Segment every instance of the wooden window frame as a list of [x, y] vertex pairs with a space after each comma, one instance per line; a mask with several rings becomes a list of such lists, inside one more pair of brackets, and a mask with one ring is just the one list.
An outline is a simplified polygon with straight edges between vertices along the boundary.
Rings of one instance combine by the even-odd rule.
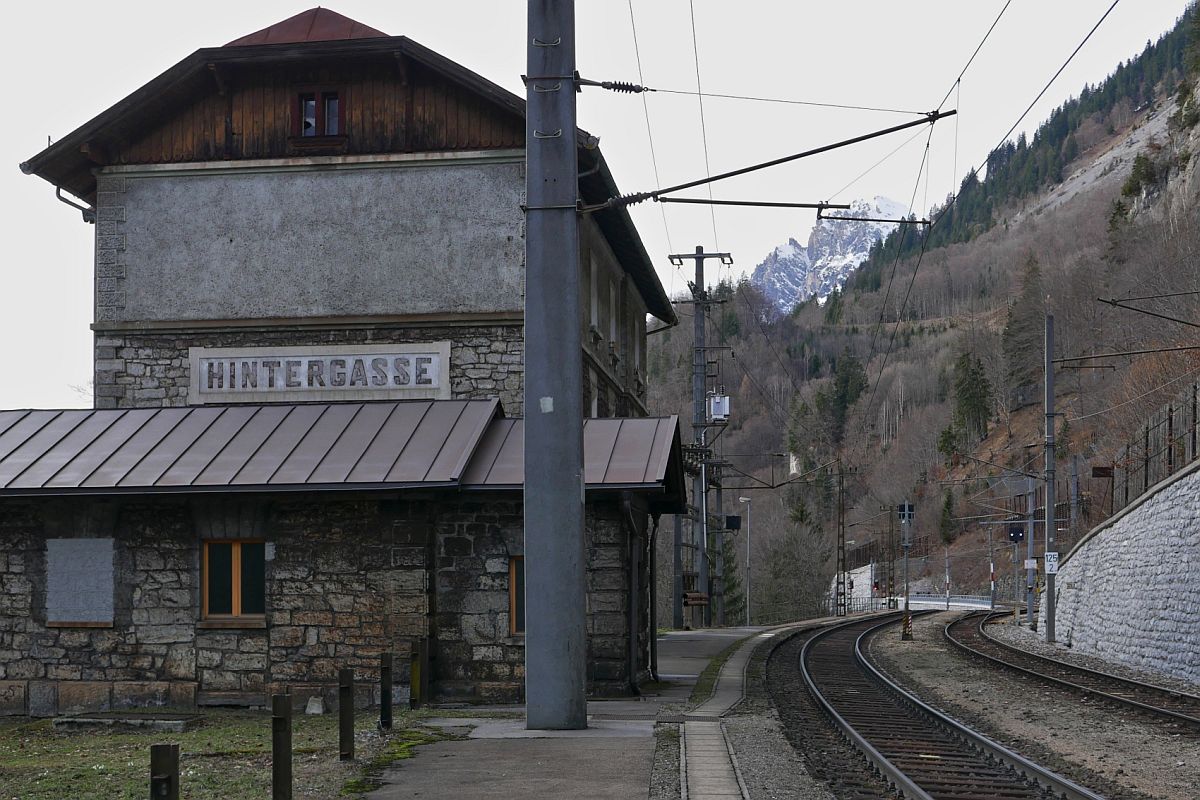
[[[346, 138], [345, 122], [346, 118], [346, 93], [343, 87], [331, 85], [297, 86], [292, 93], [292, 143], [300, 142], [327, 143], [342, 141]], [[316, 133], [312, 135], [303, 135], [303, 115], [301, 109], [301, 101], [309, 95], [313, 98], [316, 106], [315, 121]], [[326, 134], [325, 102], [330, 95], [334, 95], [338, 98], [337, 134]]]
[[[210, 627], [265, 627], [266, 613], [241, 614], [241, 544], [266, 544], [264, 539], [205, 539], [202, 544], [201, 587], [201, 624]], [[213, 544], [231, 544], [231, 572], [232, 614], [210, 614], [208, 590], [209, 580], [209, 547]], [[264, 593], [265, 591], [265, 573], [264, 575]]]
[[517, 585], [516, 574], [517, 564], [521, 563], [522, 573], [524, 567], [522, 554], [509, 557], [509, 568], [508, 572], [509, 578], [509, 636], [525, 637], [525, 619], [521, 620], [521, 626], [518, 630], [517, 621]]

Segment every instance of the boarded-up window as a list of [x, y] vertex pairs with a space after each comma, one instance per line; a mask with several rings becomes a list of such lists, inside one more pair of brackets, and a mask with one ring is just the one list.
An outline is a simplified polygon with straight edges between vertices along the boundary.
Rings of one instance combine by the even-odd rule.
[[113, 624], [114, 606], [114, 547], [112, 538], [72, 538], [68, 539], [48, 539], [46, 543], [46, 619], [49, 626], [109, 627]]

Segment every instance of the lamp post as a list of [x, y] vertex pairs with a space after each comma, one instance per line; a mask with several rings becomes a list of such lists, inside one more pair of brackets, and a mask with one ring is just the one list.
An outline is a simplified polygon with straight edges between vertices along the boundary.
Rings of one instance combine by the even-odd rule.
[[746, 582], [745, 623], [747, 627], [751, 624], [751, 517], [752, 502], [751, 498], [745, 497], [739, 497], [739, 502], [747, 504], [746, 545], [746, 559], [745, 568]]

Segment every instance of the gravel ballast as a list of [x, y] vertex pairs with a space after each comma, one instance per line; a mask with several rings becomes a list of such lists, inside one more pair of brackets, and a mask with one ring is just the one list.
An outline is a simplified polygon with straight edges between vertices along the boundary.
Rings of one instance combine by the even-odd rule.
[[943, 627], [958, 614], [954, 612], [918, 617], [914, 622], [914, 642], [902, 642], [895, 627], [873, 638], [868, 646], [869, 655], [878, 665], [925, 701], [1031, 759], [1110, 798], [1161, 798], [1165, 800], [1196, 800], [1200, 795], [1200, 737], [1191, 732], [1182, 733], [1178, 725], [1147, 720], [1141, 712], [1098, 703], [1031, 678], [1019, 676], [961, 654], [943, 638]]

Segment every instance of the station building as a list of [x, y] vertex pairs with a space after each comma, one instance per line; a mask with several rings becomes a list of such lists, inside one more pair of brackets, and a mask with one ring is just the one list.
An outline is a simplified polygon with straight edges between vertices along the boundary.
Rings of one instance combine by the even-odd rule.
[[[427, 652], [434, 697], [481, 702], [520, 700], [523, 692], [523, 286], [524, 103], [520, 98], [405, 37], [392, 37], [326, 9], [313, 9], [220, 47], [197, 51], [20, 167], [48, 181], [95, 226], [94, 410], [2, 410], [0, 425], [0, 713], [44, 715], [137, 706], [262, 705], [270, 693], [286, 690], [298, 699], [332, 692], [342, 666], [372, 680], [381, 653]], [[645, 320], [677, 321], [627, 211], [614, 208], [582, 217], [580, 237], [588, 573], [589, 689], [594, 695], [629, 693], [647, 674], [652, 634], [650, 556], [659, 515], [684, 509], [678, 420], [646, 416]], [[597, 203], [619, 194], [603, 157], [580, 131], [580, 199]]]

